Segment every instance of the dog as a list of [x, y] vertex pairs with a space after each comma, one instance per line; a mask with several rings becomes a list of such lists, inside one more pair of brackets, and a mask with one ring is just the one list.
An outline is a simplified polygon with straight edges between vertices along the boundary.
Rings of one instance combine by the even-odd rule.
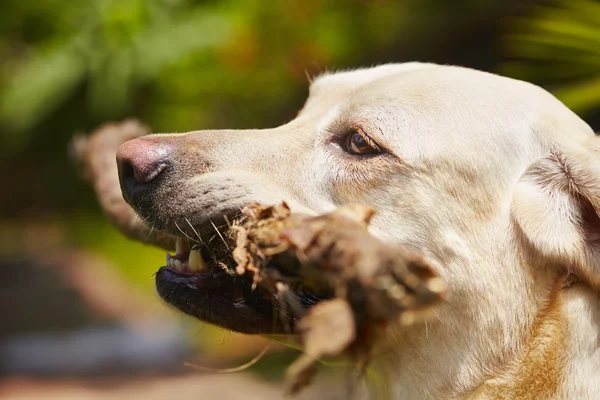
[[[125, 142], [116, 154], [123, 197], [152, 228], [183, 238], [215, 236], [215, 227], [248, 203], [276, 204], [285, 201], [293, 211], [320, 215], [346, 203], [363, 203], [376, 210], [369, 231], [378, 238], [414, 249], [433, 267], [448, 288], [448, 298], [425, 323], [402, 329], [392, 324], [377, 344], [373, 367], [386, 382], [394, 399], [590, 399], [599, 397], [600, 383], [600, 141], [588, 125], [552, 95], [536, 85], [467, 68], [423, 63], [402, 63], [321, 75], [312, 81], [308, 98], [295, 119], [275, 129], [199, 131], [180, 134], [153, 134]], [[179, 309], [202, 320], [241, 332], [267, 335], [275, 332], [270, 301], [249, 289], [246, 281], [228, 281], [219, 274], [204, 273], [182, 245], [156, 277], [159, 295]]]

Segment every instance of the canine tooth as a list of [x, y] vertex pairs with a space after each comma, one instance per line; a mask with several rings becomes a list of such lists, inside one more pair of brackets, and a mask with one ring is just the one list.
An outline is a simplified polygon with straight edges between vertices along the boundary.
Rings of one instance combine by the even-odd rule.
[[191, 250], [189, 256], [189, 267], [192, 272], [198, 272], [204, 269], [205, 269], [206, 265], [204, 261], [201, 256], [200, 252], [197, 250]]
[[175, 259], [173, 262], [174, 267], [178, 270], [182, 270], [182, 262], [178, 260]]
[[185, 254], [188, 252], [189, 248], [186, 241], [183, 239], [180, 238], [176, 239], [176, 254]]

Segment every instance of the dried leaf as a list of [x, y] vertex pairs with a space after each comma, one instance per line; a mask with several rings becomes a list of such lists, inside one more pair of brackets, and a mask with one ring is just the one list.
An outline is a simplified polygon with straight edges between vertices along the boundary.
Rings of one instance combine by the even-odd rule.
[[348, 302], [343, 299], [338, 298], [332, 300], [324, 301], [315, 305], [305, 317], [299, 321], [297, 328], [302, 337], [305, 351], [306, 354], [315, 358], [319, 358], [325, 356], [332, 356], [340, 354], [352, 343], [356, 336], [354, 316], [353, 311]]
[[316, 363], [319, 358], [326, 356], [334, 356], [340, 354], [351, 345], [356, 336], [354, 317], [353, 312], [349, 304], [344, 299], [334, 299], [328, 301], [324, 301], [314, 306], [306, 316], [300, 320], [297, 328], [302, 338], [305, 353], [288, 368], [286, 379], [288, 393], [295, 394], [310, 383], [316, 371]]
[[168, 250], [175, 250], [175, 237], [151, 228], [140, 219], [122, 197], [115, 158], [118, 147], [125, 141], [145, 135], [149, 133], [149, 128], [133, 118], [119, 123], [107, 123], [86, 137], [80, 136], [74, 138], [71, 144], [71, 156], [77, 163], [84, 178], [92, 184], [102, 209], [121, 232], [133, 239], [158, 246]]

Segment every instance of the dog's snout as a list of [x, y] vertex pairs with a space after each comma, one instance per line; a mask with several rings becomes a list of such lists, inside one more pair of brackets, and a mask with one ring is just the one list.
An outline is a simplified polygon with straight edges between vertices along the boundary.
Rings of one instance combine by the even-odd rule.
[[117, 163], [119, 174], [119, 179], [124, 197], [129, 200], [140, 190], [148, 189], [156, 179], [168, 169], [171, 164], [172, 145], [146, 138], [138, 138], [126, 142], [120, 147], [117, 153]]

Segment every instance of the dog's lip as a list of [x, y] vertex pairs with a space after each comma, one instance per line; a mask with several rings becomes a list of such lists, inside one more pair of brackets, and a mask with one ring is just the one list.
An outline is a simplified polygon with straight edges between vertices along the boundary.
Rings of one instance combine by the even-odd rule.
[[188, 273], [179, 271], [166, 267], [161, 267], [156, 274], [155, 280], [157, 291], [163, 300], [187, 314], [207, 322], [219, 325], [225, 328], [244, 333], [255, 334], [265, 333], [272, 334], [283, 333], [283, 326], [277, 317], [276, 302], [269, 298], [271, 294], [260, 288], [251, 289], [251, 281], [246, 277], [233, 277], [223, 270], [217, 269], [204, 273]]
[[[201, 243], [193, 242], [190, 237], [176, 236], [176, 255], [166, 254], [166, 264], [159, 269], [155, 276], [155, 283], [158, 294], [166, 302], [181, 311], [200, 320], [219, 325], [225, 328], [244, 333], [282, 333], [282, 325], [276, 313], [277, 303], [273, 294], [259, 287], [252, 289], [252, 276], [239, 276], [233, 271], [230, 247], [224, 239], [226, 231], [217, 231], [217, 227], [210, 223], [214, 233], [213, 237]], [[201, 226], [195, 226], [191, 229], [198, 230]], [[194, 252], [194, 262], [192, 262], [192, 252]]]
[[[253, 273], [247, 271], [244, 276], [238, 276], [234, 271], [233, 261], [230, 257], [232, 249], [228, 246], [223, 238], [226, 233], [211, 224], [214, 234], [212, 239], [201, 244], [189, 242], [188, 238], [173, 235], [180, 244], [185, 242], [184, 250], [172, 256], [167, 255], [167, 265], [160, 268], [156, 274], [155, 282], [158, 293], [162, 299], [179, 310], [200, 320], [221, 326], [238, 332], [252, 334], [290, 334], [299, 315], [294, 315], [287, 305], [283, 305], [276, 292], [271, 292], [258, 285], [253, 288]], [[317, 294], [300, 289], [295, 289], [287, 294], [296, 297], [295, 303], [307, 309], [320, 301], [331, 297], [331, 294]], [[205, 264], [203, 268], [194, 272], [189, 267], [190, 250], [198, 249]], [[225, 261], [219, 258], [219, 254], [226, 257]], [[215, 246], [222, 248], [215, 252]], [[195, 231], [201, 227], [195, 226]], [[175, 265], [174, 260], [180, 261]]]

